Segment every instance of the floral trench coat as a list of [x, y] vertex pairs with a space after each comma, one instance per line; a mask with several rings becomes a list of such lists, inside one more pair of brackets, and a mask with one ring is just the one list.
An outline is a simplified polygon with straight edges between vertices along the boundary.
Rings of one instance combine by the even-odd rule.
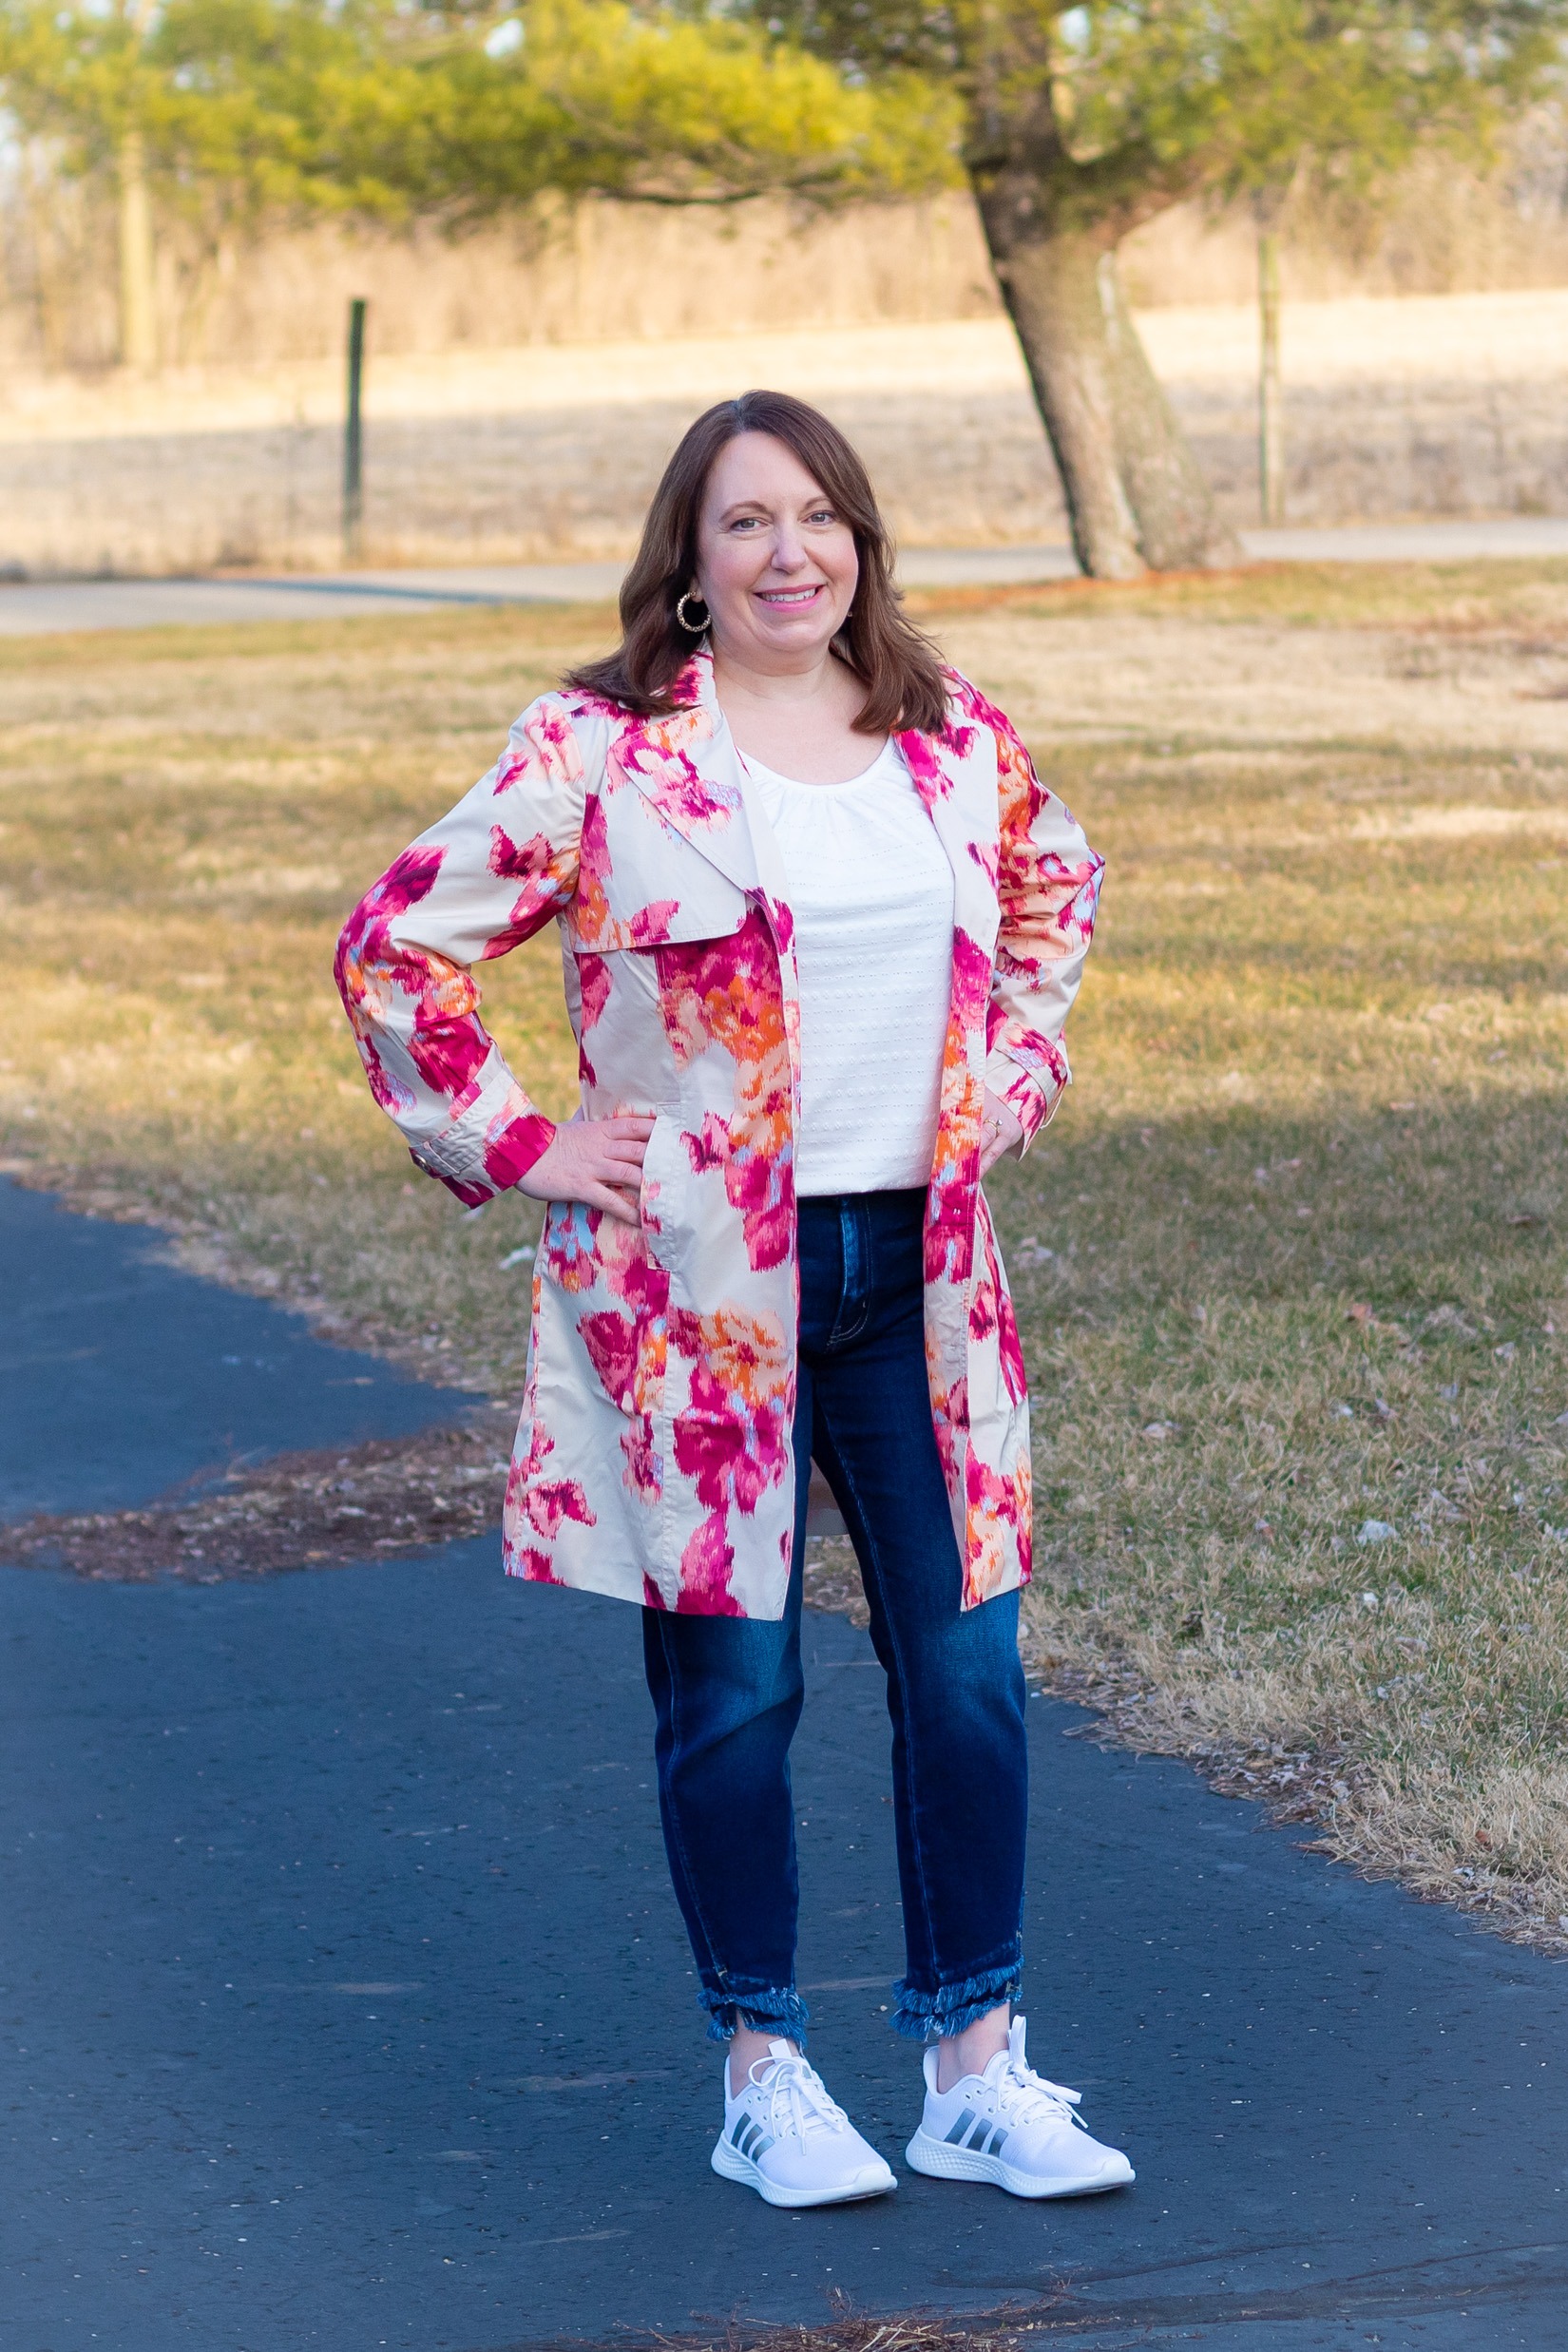
[[[482, 1026], [472, 968], [558, 922], [585, 1114], [653, 1113], [636, 1226], [564, 1201], [549, 1205], [535, 1270], [528, 1373], [504, 1520], [507, 1572], [690, 1613], [779, 1618], [792, 1562], [797, 1284], [792, 1149], [800, 1102], [798, 985], [792, 920], [776, 848], [717, 701], [705, 649], [678, 684], [674, 715], [650, 720], [576, 691], [545, 693], [522, 715], [495, 769], [395, 862], [349, 919], [338, 948], [337, 976], [373, 1090], [424, 1169], [475, 1205], [517, 1183], [554, 1136]], [[1028, 1580], [1031, 1518], [1027, 1397], [1018, 1331], [978, 1174], [984, 1087], [1006, 1100], [1031, 1138], [1070, 1076], [1060, 1040], [1091, 935], [1102, 863], [1060, 801], [1042, 785], [1014, 729], [955, 673], [945, 732], [897, 738], [955, 876], [952, 978], [935, 1156], [925, 1217], [925, 1322], [932, 1419], [965, 1568], [966, 1608]]]

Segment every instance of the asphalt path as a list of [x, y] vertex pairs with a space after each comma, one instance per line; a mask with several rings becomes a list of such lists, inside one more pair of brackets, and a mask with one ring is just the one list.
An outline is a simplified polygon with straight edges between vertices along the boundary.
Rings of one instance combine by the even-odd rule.
[[134, 1506], [181, 1484], [197, 1486], [267, 1455], [410, 1433], [456, 1418], [468, 1397], [407, 1378], [374, 1356], [319, 1347], [299, 1316], [183, 1273], [167, 1261], [165, 1242], [157, 1233], [69, 1214], [50, 1198], [0, 1176], [0, 1516]]
[[[354, 616], [468, 603], [607, 601], [616, 595], [625, 565], [613, 560], [553, 564], [353, 571], [307, 576], [0, 582], [0, 635]], [[1568, 518], [1523, 517], [1247, 530], [1240, 534], [1245, 553], [1255, 562], [1440, 562], [1568, 555]], [[1021, 584], [1077, 577], [1072, 549], [1061, 544], [1001, 548], [910, 548], [900, 554], [900, 577], [913, 587]]]
[[[1027, 2005], [1036, 2063], [1084, 2091], [1090, 2123], [1132, 2151], [1139, 2181], [1117, 2196], [1042, 2208], [908, 2173], [900, 2151], [917, 2116], [916, 2055], [885, 2028], [900, 1951], [881, 1679], [865, 1636], [837, 1617], [808, 1616], [809, 1703], [796, 1751], [806, 1922], [801, 1967], [827, 2078], [901, 2172], [895, 2198], [794, 2218], [710, 2173], [718, 2086], [660, 1849], [635, 1614], [618, 1603], [506, 1581], [489, 1538], [418, 1559], [209, 1586], [89, 1584], [49, 1571], [1, 1569], [6, 1656], [0, 1727], [5, 2178], [0, 2335], [15, 2352], [481, 2352], [709, 2321], [818, 2320], [835, 2288], [872, 2311], [1054, 2299], [1041, 2334], [1089, 2346], [1218, 2344], [1235, 2352], [1381, 2345], [1468, 2352], [1553, 2342], [1568, 2297], [1568, 1973], [1335, 1868], [1176, 1766], [1099, 1750], [1076, 1710], [1035, 1699]], [[181, 1435], [224, 1324], [241, 1357], [272, 1309], [179, 1278], [140, 1291], [140, 1311], [100, 1328], [98, 1416], [143, 1413], [120, 1455], [125, 1500], [210, 1445]], [[66, 1301], [85, 1262], [143, 1281], [145, 1235], [58, 1216], [28, 1228], [32, 1278]], [[289, 1408], [335, 1429], [362, 1361], [290, 1329]], [[0, 1424], [6, 1474], [60, 1498], [71, 1485], [78, 1422]], [[296, 1425], [258, 1388], [255, 1447], [293, 1442]], [[109, 1500], [108, 1457], [90, 1466], [93, 1501]]]

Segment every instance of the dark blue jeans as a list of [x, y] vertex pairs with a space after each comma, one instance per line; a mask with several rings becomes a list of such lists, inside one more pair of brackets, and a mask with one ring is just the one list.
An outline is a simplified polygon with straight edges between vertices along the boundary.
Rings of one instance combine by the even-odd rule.
[[907, 1973], [895, 1988], [894, 2026], [915, 2038], [956, 2034], [1019, 1989], [1026, 1805], [1025, 1688], [1018, 1654], [1016, 1593], [961, 1611], [962, 1566], [932, 1429], [923, 1334], [922, 1192], [806, 1198], [799, 1205], [800, 1304], [794, 1559], [784, 1617], [776, 1622], [643, 1612], [645, 1664], [657, 1715], [656, 1750], [662, 1823], [674, 1886], [691, 1941], [714, 2039], [725, 2038], [736, 2020], [801, 2037], [808, 2015], [794, 1983], [799, 1886], [788, 1753], [804, 1698], [800, 1643], [806, 1497], [813, 1455], [851, 1533], [870, 1613], [871, 1639], [887, 1675]]

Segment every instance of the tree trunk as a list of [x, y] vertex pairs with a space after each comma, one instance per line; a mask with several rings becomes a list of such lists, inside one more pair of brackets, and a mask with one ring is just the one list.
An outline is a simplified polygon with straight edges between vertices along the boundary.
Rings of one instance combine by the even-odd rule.
[[983, 200], [982, 212], [1000, 286], [1016, 332], [1065, 493], [1074, 550], [1082, 571], [1095, 578], [1130, 579], [1145, 569], [1136, 522], [1120, 473], [1109, 351], [1098, 283], [1099, 246], [1083, 236], [1060, 236], [1004, 253]]
[[1245, 560], [1235, 535], [1217, 518], [1209, 488], [1157, 377], [1123, 297], [1114, 249], [1101, 254], [1097, 276], [1110, 361], [1113, 410], [1121, 478], [1137, 522], [1139, 548], [1148, 565], [1157, 570], [1232, 566]]
[[61, 263], [62, 232], [57, 207], [47, 200], [45, 182], [33, 153], [27, 149], [24, 183], [26, 210], [32, 248], [38, 333], [45, 367], [51, 372], [67, 365], [68, 345], [65, 327], [69, 276]]
[[1284, 522], [1284, 428], [1280, 355], [1280, 276], [1277, 234], [1271, 228], [1260, 228], [1257, 242], [1260, 335], [1259, 417], [1259, 458], [1261, 520], [1265, 526], [1278, 526]]
[[134, 126], [124, 133], [119, 151], [120, 357], [124, 366], [142, 372], [152, 372], [157, 364], [154, 257], [150, 202], [146, 181], [144, 145], [142, 131]]
[[1011, 189], [980, 190], [981, 214], [1001, 289], [1016, 330], [1063, 485], [1075, 551], [1083, 572], [1098, 578], [1127, 579], [1145, 570], [1222, 565], [1241, 561], [1236, 541], [1215, 517], [1210, 494], [1144, 352], [1120, 290], [1113, 243], [1102, 234], [1082, 230], [1016, 236], [1018, 207]]

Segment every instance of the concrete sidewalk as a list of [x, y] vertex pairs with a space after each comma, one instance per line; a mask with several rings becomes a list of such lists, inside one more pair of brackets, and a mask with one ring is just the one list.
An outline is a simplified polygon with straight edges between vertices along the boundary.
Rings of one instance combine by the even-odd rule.
[[[428, 611], [443, 604], [611, 601], [626, 567], [619, 561], [350, 572], [272, 579], [117, 580], [0, 583], [0, 635], [354, 616], [403, 609]], [[1508, 519], [1245, 531], [1240, 537], [1252, 562], [1442, 562], [1568, 555], [1568, 518]], [[1078, 567], [1068, 545], [995, 548], [910, 548], [900, 556], [900, 577], [910, 587], [1031, 583], [1077, 577]]]
[[[421, 1559], [200, 1587], [93, 1585], [44, 1571], [0, 1570], [8, 1630], [0, 1820], [9, 1864], [5, 1914], [7, 2219], [0, 2311], [24, 2352], [296, 2352], [512, 2348], [709, 2322], [823, 2319], [832, 2289], [877, 2312], [927, 2303], [963, 2313], [1043, 2296], [1041, 2334], [1100, 2348], [1224, 2341], [1232, 2352], [1487, 2351], [1550, 2342], [1568, 2292], [1568, 1973], [1323, 1863], [1176, 1766], [1098, 1750], [1073, 1709], [1035, 1700], [1027, 2000], [1035, 2062], [1085, 2093], [1089, 2123], [1133, 2151], [1138, 2185], [1112, 2197], [1042, 2208], [908, 2174], [900, 2156], [917, 2109], [916, 2055], [887, 2033], [884, 2006], [901, 1961], [882, 1682], [865, 1636], [836, 1617], [808, 1616], [809, 1703], [795, 1755], [806, 1921], [801, 1969], [827, 2077], [901, 2172], [895, 2198], [792, 2218], [711, 2175], [718, 2088], [659, 1843], [636, 1614], [616, 1603], [504, 1581], [488, 1538]], [[105, 1329], [98, 1363], [178, 1425], [194, 1365], [230, 1310], [239, 1353], [253, 1303], [196, 1287], [145, 1295], [139, 1320]], [[28, 1431], [0, 1424], [9, 1474], [67, 1483], [69, 1432]], [[336, 1413], [345, 1357], [301, 1338], [290, 1372], [300, 1408]], [[30, 1236], [40, 1280], [65, 1300], [79, 1271], [66, 1233]], [[106, 1226], [93, 1245], [130, 1263], [145, 1237]]]

